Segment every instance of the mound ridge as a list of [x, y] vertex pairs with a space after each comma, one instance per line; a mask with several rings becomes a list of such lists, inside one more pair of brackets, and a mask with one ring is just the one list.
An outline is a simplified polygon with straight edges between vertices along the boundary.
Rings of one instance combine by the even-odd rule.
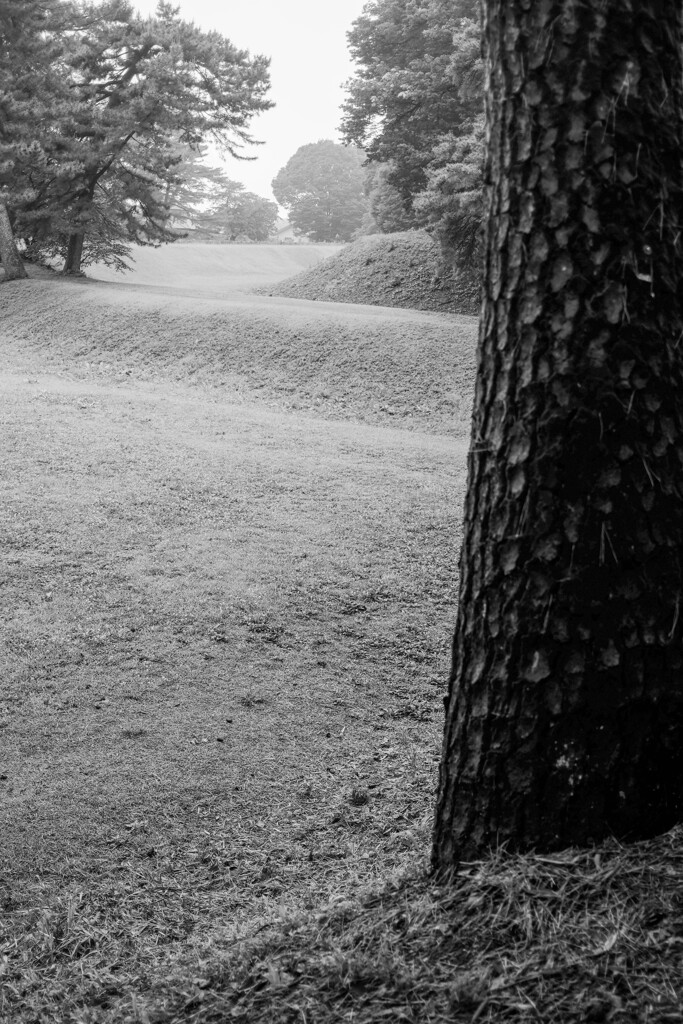
[[477, 315], [479, 306], [479, 275], [468, 268], [444, 268], [440, 248], [425, 231], [414, 230], [384, 235], [365, 236], [314, 266], [276, 285], [258, 289], [261, 294], [316, 300], [377, 305], [431, 311]]
[[186, 381], [239, 394], [242, 399], [322, 416], [465, 436], [468, 432], [475, 371], [477, 324], [474, 318], [375, 307], [301, 303], [290, 299], [257, 299], [251, 296], [224, 302], [196, 297], [162, 295], [146, 289], [56, 278], [19, 282], [3, 294], [3, 332], [42, 356], [46, 364], [68, 362], [71, 374], [125, 375], [128, 380]]

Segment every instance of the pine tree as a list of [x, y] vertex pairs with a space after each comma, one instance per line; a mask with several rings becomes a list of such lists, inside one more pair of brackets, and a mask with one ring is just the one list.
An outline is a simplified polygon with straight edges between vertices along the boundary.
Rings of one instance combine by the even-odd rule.
[[[100, 258], [120, 266], [128, 242], [157, 244], [178, 237], [168, 226], [168, 211], [163, 197], [168, 186], [176, 181], [177, 142], [194, 146], [209, 139], [236, 157], [253, 141], [248, 129], [253, 115], [273, 105], [265, 98], [269, 83], [267, 59], [241, 50], [215, 32], [206, 32], [180, 19], [171, 4], [161, 2], [153, 18], [138, 17], [128, 0], [106, 0], [98, 5], [78, 0], [57, 7], [70, 17], [69, 30], [60, 37], [61, 48], [49, 71], [58, 82], [44, 157], [18, 173], [13, 207], [17, 228], [37, 251], [65, 257], [65, 273], [79, 273], [83, 263]], [[41, 123], [35, 115], [28, 123]]]
[[443, 871], [502, 842], [513, 848], [551, 849], [616, 835], [622, 838], [649, 837], [683, 819], [683, 262], [683, 15], [680, 4], [621, 0], [488, 0], [485, 21], [486, 58], [489, 69], [485, 283], [456, 630], [434, 837], [434, 866]]
[[67, 7], [54, 0], [0, 0], [0, 251], [6, 279], [25, 277], [26, 273], [15, 243], [12, 224], [16, 209], [34, 200], [35, 195], [28, 178], [29, 171], [45, 166], [48, 152], [54, 144], [58, 128], [55, 112], [63, 91], [57, 77], [52, 73], [51, 64], [58, 49], [55, 45], [67, 13]]

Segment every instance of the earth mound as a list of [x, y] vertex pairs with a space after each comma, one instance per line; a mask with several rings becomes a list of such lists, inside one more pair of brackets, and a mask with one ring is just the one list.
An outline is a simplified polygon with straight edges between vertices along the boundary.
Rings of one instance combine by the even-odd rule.
[[425, 231], [414, 230], [389, 234], [365, 236], [309, 269], [275, 285], [258, 290], [264, 294], [312, 300], [368, 304], [431, 311], [477, 315], [479, 310], [479, 275], [468, 268], [444, 267], [440, 248]]
[[51, 275], [2, 288], [3, 323], [0, 335], [0, 356], [4, 335], [39, 357], [44, 366], [68, 366], [70, 377], [111, 377], [134, 384], [137, 380], [191, 383], [220, 390], [227, 400], [265, 403], [275, 408], [338, 419], [461, 436], [469, 434], [476, 359], [477, 325], [476, 318], [366, 305], [307, 303], [287, 298], [258, 298], [252, 294], [221, 299], [204, 294]]

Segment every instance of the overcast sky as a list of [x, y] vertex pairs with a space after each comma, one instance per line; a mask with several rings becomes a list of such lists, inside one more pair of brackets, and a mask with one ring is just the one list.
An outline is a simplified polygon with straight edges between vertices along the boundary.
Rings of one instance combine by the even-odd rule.
[[[173, 0], [184, 20], [193, 21], [203, 28], [217, 30], [240, 48], [271, 57], [271, 99], [277, 106], [252, 121], [252, 135], [266, 143], [250, 151], [258, 159], [248, 163], [229, 160], [226, 170], [230, 177], [244, 183], [248, 190], [272, 199], [270, 183], [278, 171], [301, 145], [328, 138], [338, 141], [339, 109], [344, 97], [342, 84], [354, 71], [348, 56], [346, 33], [364, 6], [364, 0], [241, 0]], [[156, 0], [132, 0], [142, 14], [152, 14], [156, 8]]]

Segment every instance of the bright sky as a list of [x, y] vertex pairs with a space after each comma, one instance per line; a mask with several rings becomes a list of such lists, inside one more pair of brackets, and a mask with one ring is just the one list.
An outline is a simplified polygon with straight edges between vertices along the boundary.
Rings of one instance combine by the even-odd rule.
[[[271, 57], [271, 88], [269, 97], [277, 106], [252, 120], [252, 135], [266, 143], [249, 151], [257, 159], [251, 163], [228, 159], [225, 169], [229, 176], [244, 183], [248, 190], [272, 200], [270, 182], [300, 146], [323, 139], [339, 140], [337, 131], [344, 94], [342, 83], [354, 73], [347, 49], [346, 33], [364, 6], [364, 0], [213, 0], [173, 0], [184, 20], [193, 21], [204, 29], [215, 29], [240, 48]], [[132, 0], [142, 14], [154, 14], [156, 0]]]

